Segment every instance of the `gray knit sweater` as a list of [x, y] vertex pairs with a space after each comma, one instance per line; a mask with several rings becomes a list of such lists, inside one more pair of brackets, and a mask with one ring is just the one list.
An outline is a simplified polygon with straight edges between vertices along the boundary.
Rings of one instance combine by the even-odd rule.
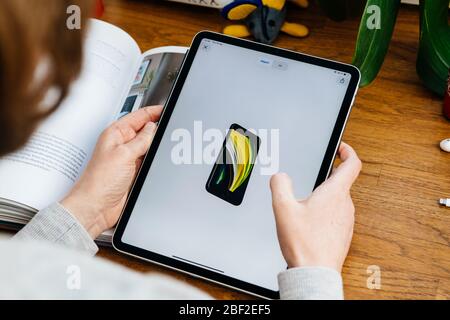
[[[212, 297], [199, 290], [186, 284], [158, 274], [144, 274], [135, 272], [103, 259], [93, 257], [99, 249], [87, 232], [69, 212], [59, 204], [55, 203], [37, 214], [26, 227], [14, 236], [12, 241], [0, 241], [0, 256], [2, 260], [0, 267], [0, 299], [207, 299]], [[343, 299], [342, 279], [339, 273], [331, 269], [319, 267], [304, 267], [290, 269], [279, 274], [278, 278], [281, 298], [286, 299]]]

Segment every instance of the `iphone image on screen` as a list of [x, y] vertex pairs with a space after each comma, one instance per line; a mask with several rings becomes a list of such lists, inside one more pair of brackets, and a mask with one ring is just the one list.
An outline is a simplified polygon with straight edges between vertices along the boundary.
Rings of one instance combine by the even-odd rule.
[[221, 150], [216, 161], [206, 184], [206, 190], [210, 193], [225, 201], [237, 206], [241, 204], [243, 200], [256, 159], [259, 150], [260, 142], [260, 138], [251, 132], [237, 124], [232, 124], [223, 143]]

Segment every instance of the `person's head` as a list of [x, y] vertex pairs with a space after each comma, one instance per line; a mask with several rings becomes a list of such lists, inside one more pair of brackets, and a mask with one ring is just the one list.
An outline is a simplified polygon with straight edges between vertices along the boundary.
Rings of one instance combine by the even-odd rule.
[[[79, 75], [82, 62], [82, 43], [86, 19], [92, 9], [90, 0], [0, 0], [0, 156], [15, 150], [24, 144], [36, 128], [39, 122], [56, 109], [69, 90], [70, 83]], [[67, 8], [72, 5], [78, 5], [81, 10], [82, 29], [78, 30], [69, 30], [67, 23], [68, 17]], [[46, 99], [47, 103], [43, 101], [50, 90], [55, 93], [56, 99]]]

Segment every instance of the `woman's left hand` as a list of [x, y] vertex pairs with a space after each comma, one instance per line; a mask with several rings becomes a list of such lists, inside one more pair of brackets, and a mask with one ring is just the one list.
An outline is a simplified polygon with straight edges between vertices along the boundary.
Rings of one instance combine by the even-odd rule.
[[104, 231], [112, 227], [116, 224], [124, 205], [130, 188], [144, 156], [152, 142], [156, 129], [155, 122], [159, 120], [162, 110], [161, 106], [143, 108], [122, 118], [114, 123], [103, 132], [99, 139], [91, 160], [86, 169], [74, 187], [61, 203], [85, 228], [94, 240]]

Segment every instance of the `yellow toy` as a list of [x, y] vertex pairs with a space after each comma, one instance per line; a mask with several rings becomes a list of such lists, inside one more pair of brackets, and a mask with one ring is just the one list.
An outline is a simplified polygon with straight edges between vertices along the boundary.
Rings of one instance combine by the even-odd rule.
[[[222, 15], [227, 19], [234, 21], [242, 20], [244, 24], [231, 25], [224, 28], [223, 33], [229, 35], [237, 37], [247, 37], [252, 35], [256, 41], [269, 44], [273, 42], [281, 31], [295, 37], [304, 37], [308, 35], [309, 31], [307, 27], [301, 24], [285, 22], [286, 10], [286, 0], [236, 0], [222, 8]], [[308, 0], [292, 0], [293, 3], [303, 8], [308, 7]]]

